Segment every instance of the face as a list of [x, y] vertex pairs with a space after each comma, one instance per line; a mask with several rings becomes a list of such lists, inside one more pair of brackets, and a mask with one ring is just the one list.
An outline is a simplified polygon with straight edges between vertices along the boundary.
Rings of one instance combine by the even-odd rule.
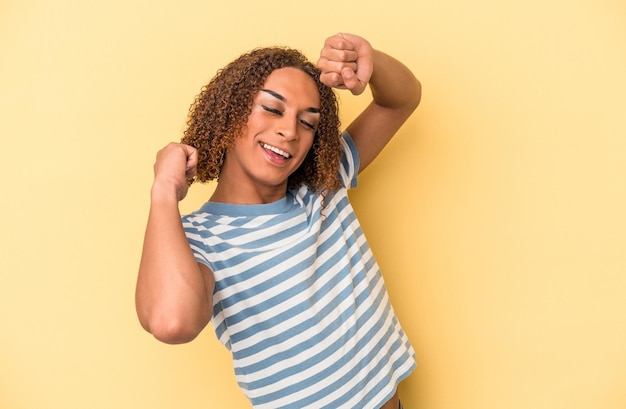
[[274, 70], [267, 78], [261, 90], [255, 96], [252, 109], [242, 133], [236, 140], [234, 148], [227, 153], [220, 179], [234, 176], [240, 188], [267, 189], [285, 192], [288, 178], [303, 162], [312, 145], [320, 117], [320, 98], [316, 84], [310, 76], [297, 68], [288, 67]]

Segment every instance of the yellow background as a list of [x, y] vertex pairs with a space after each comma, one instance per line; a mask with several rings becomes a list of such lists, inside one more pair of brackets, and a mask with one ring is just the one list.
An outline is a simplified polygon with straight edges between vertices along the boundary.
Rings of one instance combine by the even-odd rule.
[[[622, 0], [483, 0], [245, 1], [3, 0], [0, 4], [0, 166], [2, 176], [0, 258], [0, 409], [164, 408], [249, 408], [234, 381], [228, 355], [209, 329], [192, 343], [180, 346], [163, 345], [141, 330], [135, 315], [133, 298], [155, 152], [168, 141], [180, 139], [189, 104], [215, 71], [241, 53], [259, 45], [285, 44], [301, 49], [315, 61], [324, 38], [339, 31], [360, 33], [381, 49], [403, 60], [424, 83], [423, 103], [376, 162], [364, 174], [352, 196], [366, 232], [382, 266], [395, 308], [418, 354], [419, 367], [400, 389], [407, 409], [616, 409], [626, 407], [626, 7]], [[212, 187], [199, 185], [181, 205], [185, 212], [200, 206]], [[366, 101], [342, 93], [344, 123], [350, 121]]]

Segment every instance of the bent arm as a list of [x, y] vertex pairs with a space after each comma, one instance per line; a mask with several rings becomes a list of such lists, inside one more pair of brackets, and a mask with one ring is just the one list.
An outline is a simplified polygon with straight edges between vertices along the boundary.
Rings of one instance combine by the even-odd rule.
[[[151, 203], [137, 282], [135, 300], [138, 317], [143, 327], [161, 341], [168, 343], [182, 343], [190, 341], [196, 337], [211, 319], [212, 311], [212, 296], [214, 285], [213, 275], [208, 268], [197, 263], [185, 235], [178, 208], [178, 201], [186, 192], [180, 194], [167, 177], [157, 175], [151, 191]], [[173, 145], [163, 150], [175, 151], [181, 145]], [[182, 181], [186, 182], [183, 170]]]
[[382, 52], [373, 50], [373, 71], [369, 83], [373, 99], [363, 112], [346, 128], [348, 132], [354, 140], [358, 150], [361, 164], [359, 172], [363, 171], [376, 157], [417, 107], [421, 99], [421, 85], [409, 69], [397, 60]]
[[320, 78], [326, 85], [340, 89], [348, 89], [355, 95], [361, 94], [369, 83], [373, 99], [369, 106], [346, 128], [356, 145], [360, 158], [360, 171], [364, 170], [380, 152], [419, 104], [421, 97], [421, 84], [406, 66], [392, 57], [371, 47], [368, 41], [356, 35], [341, 33], [327, 39], [322, 50], [318, 65], [322, 73]]

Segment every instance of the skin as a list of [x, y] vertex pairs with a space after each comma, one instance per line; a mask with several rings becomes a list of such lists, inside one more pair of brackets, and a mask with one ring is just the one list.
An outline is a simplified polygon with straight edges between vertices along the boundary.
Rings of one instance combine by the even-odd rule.
[[[136, 308], [141, 325], [162, 342], [173, 344], [188, 342], [194, 339], [210, 321], [212, 313], [212, 295], [215, 284], [212, 272], [205, 266], [196, 262], [185, 236], [177, 203], [187, 195], [187, 180], [195, 175], [198, 158], [197, 150], [187, 145], [171, 143], [158, 152], [155, 164], [150, 207], [136, 289]], [[210, 200], [236, 204], [258, 204], [276, 201], [286, 194], [288, 177], [302, 162], [312, 143], [319, 114], [314, 113], [320, 102], [317, 89], [311, 78], [294, 68], [282, 68], [267, 76], [263, 89], [255, 96], [253, 109], [234, 149], [227, 153], [219, 182]], [[366, 40], [358, 36], [344, 33], [327, 38], [317, 63], [322, 73], [321, 80], [329, 86], [350, 91], [354, 95], [361, 95], [369, 84], [373, 99], [366, 108], [347, 128], [355, 143], [360, 157], [360, 172], [371, 163], [419, 104], [421, 97], [421, 84], [405, 66], [393, 58], [373, 48]], [[290, 154], [286, 160], [268, 151], [262, 144], [268, 144]], [[383, 408], [398, 408], [397, 393]]]

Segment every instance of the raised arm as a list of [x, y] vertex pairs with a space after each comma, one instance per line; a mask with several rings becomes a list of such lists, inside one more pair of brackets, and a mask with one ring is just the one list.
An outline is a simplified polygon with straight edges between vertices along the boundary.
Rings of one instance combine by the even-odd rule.
[[355, 95], [361, 94], [369, 83], [373, 99], [366, 108], [347, 128], [357, 147], [360, 158], [360, 171], [364, 170], [375, 158], [419, 104], [421, 97], [421, 84], [407, 67], [392, 57], [378, 50], [374, 50], [366, 40], [356, 35], [341, 33], [327, 39], [321, 53], [318, 66], [322, 72], [321, 78], [323, 82], [332, 87], [349, 90]]
[[184, 232], [177, 203], [187, 194], [187, 178], [193, 176], [197, 161], [197, 152], [190, 146], [172, 143], [158, 153], [155, 168], [155, 177], [151, 192], [151, 204], [145, 236], [136, 289], [136, 308], [139, 319], [143, 327], [161, 341], [173, 344], [187, 342], [195, 338], [210, 320], [212, 312], [212, 296], [214, 285], [213, 275], [208, 268], [196, 262]]

